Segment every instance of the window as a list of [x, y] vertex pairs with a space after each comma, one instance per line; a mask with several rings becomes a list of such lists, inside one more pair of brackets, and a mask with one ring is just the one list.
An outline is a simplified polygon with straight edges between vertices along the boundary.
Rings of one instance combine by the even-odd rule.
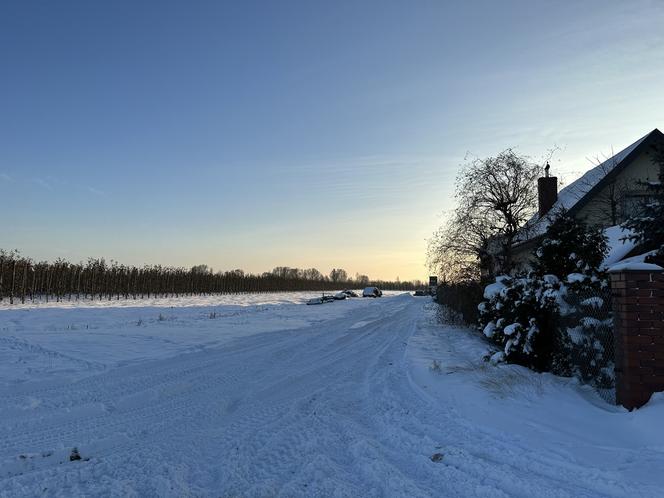
[[623, 196], [622, 203], [622, 213], [623, 221], [633, 216], [637, 216], [646, 204], [651, 201], [651, 197], [649, 194], [640, 192], [628, 192]]

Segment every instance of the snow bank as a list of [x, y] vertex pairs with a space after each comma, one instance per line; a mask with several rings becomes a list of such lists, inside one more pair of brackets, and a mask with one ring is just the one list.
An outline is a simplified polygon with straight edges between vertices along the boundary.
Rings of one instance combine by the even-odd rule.
[[[429, 403], [449, 407], [450, 413], [467, 428], [466, 436], [460, 438], [446, 437], [444, 446], [450, 456], [446, 462], [458, 469], [467, 469], [470, 462], [464, 456], [478, 452], [491, 464], [476, 471], [483, 472], [488, 482], [492, 481], [490, 466], [497, 466], [506, 479], [516, 479], [520, 483], [505, 493], [509, 496], [664, 497], [664, 431], [661, 424], [664, 419], [664, 393], [656, 394], [646, 406], [632, 412], [606, 403], [589, 387], [579, 384], [577, 380], [536, 373], [516, 365], [505, 364], [493, 365], [501, 360], [502, 352], [494, 353], [488, 362], [482, 360], [487, 348], [487, 343], [471, 330], [437, 323], [433, 320], [423, 324], [409, 345], [408, 355], [414, 383]], [[534, 481], [539, 473], [556, 477], [560, 486], [556, 491], [537, 488]], [[440, 364], [441, 372], [434, 375], [427, 367], [434, 360]], [[507, 477], [515, 470], [519, 477]], [[486, 496], [505, 496], [497, 493]]]

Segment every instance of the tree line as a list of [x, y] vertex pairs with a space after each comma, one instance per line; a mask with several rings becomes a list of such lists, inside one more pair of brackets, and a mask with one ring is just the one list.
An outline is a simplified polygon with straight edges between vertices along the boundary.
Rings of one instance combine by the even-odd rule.
[[415, 282], [385, 281], [372, 281], [364, 274], [350, 279], [344, 269], [334, 269], [326, 276], [315, 268], [307, 269], [280, 267], [261, 274], [246, 273], [242, 270], [215, 272], [206, 265], [198, 265], [190, 268], [150, 265], [140, 267], [120, 264], [116, 261], [90, 258], [84, 263], [72, 263], [60, 258], [52, 262], [36, 262], [15, 251], [0, 250], [0, 302], [8, 300], [10, 304], [40, 301], [136, 299], [234, 293], [257, 293], [287, 291], [331, 291], [347, 288], [375, 285], [387, 290], [412, 290], [417, 286]]

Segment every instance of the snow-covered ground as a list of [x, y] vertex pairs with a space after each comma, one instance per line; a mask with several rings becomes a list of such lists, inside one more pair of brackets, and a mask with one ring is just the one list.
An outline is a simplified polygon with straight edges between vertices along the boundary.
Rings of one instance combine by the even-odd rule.
[[[216, 347], [240, 337], [266, 332], [302, 328], [341, 316], [349, 311], [371, 305], [372, 299], [352, 299], [315, 306], [303, 306], [307, 299], [321, 295], [317, 292], [284, 292], [278, 293], [217, 295], [197, 297], [165, 298], [138, 300], [86, 300], [17, 305], [0, 307], [0, 386], [26, 381], [53, 381], [58, 378], [71, 381], [115, 367]], [[386, 296], [400, 294], [393, 291], [385, 291]]]
[[[0, 311], [0, 496], [12, 496], [475, 496], [572, 497], [595, 496], [664, 496], [664, 398], [658, 397], [645, 407], [632, 413], [605, 404], [589, 390], [566, 379], [536, 374], [512, 365], [493, 366], [480, 360], [485, 344], [465, 329], [439, 325], [431, 298], [416, 298], [406, 294], [376, 299], [357, 299], [317, 306], [299, 304], [307, 296], [244, 298], [244, 302], [198, 302], [109, 307], [40, 307]], [[82, 460], [69, 461], [75, 446]]]
[[[116, 308], [120, 307], [137, 308], [162, 307], [174, 308], [210, 306], [240, 306], [244, 307], [262, 305], [291, 304], [301, 304], [314, 297], [318, 297], [322, 295], [334, 295], [337, 291], [295, 291], [291, 292], [249, 293], [225, 294], [215, 294], [200, 296], [156, 297], [132, 299], [117, 298], [107, 299], [97, 299], [65, 300], [58, 302], [52, 298], [48, 301], [43, 299], [32, 302], [28, 300], [23, 304], [16, 302], [10, 305], [7, 297], [0, 302], [0, 310], [59, 308]], [[383, 291], [386, 297], [401, 294], [401, 291]], [[362, 295], [362, 289], [354, 290], [358, 295]]]

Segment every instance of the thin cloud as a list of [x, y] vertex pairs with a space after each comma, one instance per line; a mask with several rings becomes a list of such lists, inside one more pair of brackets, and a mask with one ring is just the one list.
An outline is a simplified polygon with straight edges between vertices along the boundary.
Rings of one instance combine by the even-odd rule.
[[13, 182], [13, 178], [9, 175], [5, 173], [0, 173], [0, 180], [9, 182]]
[[33, 182], [50, 191], [54, 190], [53, 189], [52, 185], [48, 182], [42, 178], [35, 178], [34, 177]]
[[102, 197], [106, 197], [107, 194], [105, 192], [95, 188], [91, 186], [87, 186], [86, 189], [89, 192], [95, 195]]

